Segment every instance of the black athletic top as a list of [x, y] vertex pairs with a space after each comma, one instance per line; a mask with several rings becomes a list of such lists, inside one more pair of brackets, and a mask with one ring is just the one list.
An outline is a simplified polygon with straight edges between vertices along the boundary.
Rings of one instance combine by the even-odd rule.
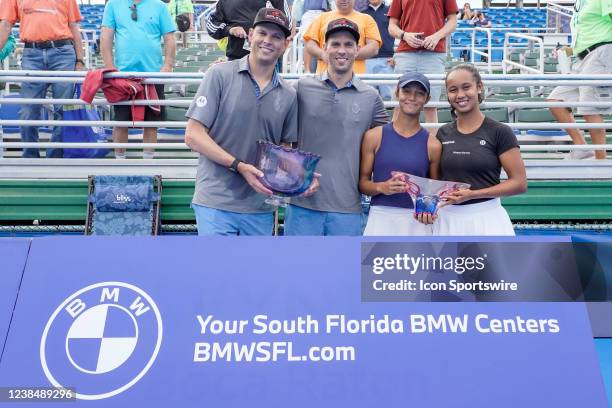
[[[499, 156], [512, 148], [519, 147], [518, 141], [512, 129], [506, 125], [489, 118], [485, 117], [481, 127], [471, 134], [463, 134], [458, 131], [456, 121], [443, 126], [437, 131], [437, 138], [442, 144], [441, 167], [441, 178], [445, 180], [470, 183], [472, 191], [493, 186], [500, 183], [501, 164]], [[472, 204], [487, 201], [491, 198], [484, 198], [467, 201], [461, 204]]]
[[226, 51], [226, 55], [230, 60], [239, 59], [250, 53], [244, 47], [245, 40], [229, 34], [229, 30], [234, 27], [239, 26], [243, 28], [247, 34], [252, 26], [255, 17], [260, 8], [267, 7], [274, 7], [284, 12], [289, 19], [290, 27], [292, 24], [292, 19], [287, 0], [220, 0], [213, 6], [215, 9], [211, 13], [207, 14], [206, 23], [206, 27], [208, 34], [215, 39], [219, 40], [228, 36], [228, 43]]

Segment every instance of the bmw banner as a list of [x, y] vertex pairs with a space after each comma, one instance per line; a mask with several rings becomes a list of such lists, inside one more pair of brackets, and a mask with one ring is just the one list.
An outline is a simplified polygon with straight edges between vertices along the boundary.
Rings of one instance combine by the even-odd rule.
[[25, 239], [1, 239], [0, 242], [0, 362], [2, 357], [2, 352], [8, 331], [18, 291], [25, 265], [30, 245], [30, 241]]
[[[32, 240], [0, 364], [0, 406], [39, 406], [42, 401], [65, 407], [417, 407], [608, 407], [585, 302], [589, 296], [588, 279], [597, 282], [597, 273], [583, 274], [572, 244], [562, 238], [543, 240], [538, 237], [471, 241], [435, 239], [426, 244], [415, 240], [373, 241], [361, 238], [239, 237], [235, 238], [159, 237], [52, 237]], [[0, 241], [0, 254], [7, 254], [6, 244]], [[13, 263], [18, 251], [7, 256]]]

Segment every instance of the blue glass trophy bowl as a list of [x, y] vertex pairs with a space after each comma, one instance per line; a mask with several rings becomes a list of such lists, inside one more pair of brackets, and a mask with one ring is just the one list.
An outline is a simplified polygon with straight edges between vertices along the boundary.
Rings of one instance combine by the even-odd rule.
[[393, 171], [391, 174], [395, 177], [400, 177], [403, 181], [407, 183], [407, 192], [411, 197], [413, 201], [416, 214], [428, 213], [433, 215], [437, 211], [439, 203], [444, 200], [445, 196], [455, 191], [470, 188], [470, 184], [450, 181], [437, 180], [415, 176], [407, 173]]
[[438, 204], [440, 200], [440, 197], [435, 195], [421, 195], [416, 196], [414, 200], [415, 213], [419, 214], [420, 213], [428, 213], [435, 214]]
[[264, 202], [272, 205], [284, 207], [288, 204], [290, 197], [298, 196], [303, 193], [309, 188], [312, 183], [317, 165], [321, 157], [317, 155], [296, 149], [276, 145], [272, 143], [260, 140], [257, 143], [256, 167], [265, 174], [260, 180], [264, 186], [268, 188], [275, 193]]

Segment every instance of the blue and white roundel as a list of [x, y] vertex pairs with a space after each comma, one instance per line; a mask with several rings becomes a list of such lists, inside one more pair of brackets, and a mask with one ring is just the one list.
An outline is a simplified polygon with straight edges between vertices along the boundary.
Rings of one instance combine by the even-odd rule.
[[91, 308], [84, 312], [75, 319], [69, 330], [66, 341], [66, 346], [68, 357], [75, 367], [87, 373], [96, 374], [106, 373], [119, 367], [129, 358], [136, 346], [138, 335], [138, 327], [135, 319], [126, 308], [116, 305], [103, 304]]
[[125, 391], [141, 379], [153, 364], [161, 345], [162, 333], [162, 321], [158, 308], [149, 295], [136, 286], [120, 282], [103, 282], [81, 289], [64, 300], [52, 314], [44, 330], [41, 340], [40, 355], [42, 368], [51, 384], [57, 387], [75, 387], [77, 398], [92, 400], [107, 398]]

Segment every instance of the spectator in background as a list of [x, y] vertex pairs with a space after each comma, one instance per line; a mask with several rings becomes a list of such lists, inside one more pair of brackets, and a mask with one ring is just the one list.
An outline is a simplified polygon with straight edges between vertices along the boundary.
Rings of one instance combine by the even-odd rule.
[[465, 3], [462, 10], [460, 18], [462, 20], [466, 20], [470, 21], [475, 17], [475, 13], [471, 8], [470, 4], [469, 3]]
[[265, 196], [273, 193], [258, 180], [264, 175], [253, 164], [256, 158], [257, 140], [265, 140], [278, 144], [295, 142], [297, 137], [297, 102], [295, 89], [275, 72], [276, 61], [284, 52], [289, 43], [290, 30], [288, 19], [279, 9], [262, 8], [255, 18], [253, 26], [249, 31], [249, 40], [252, 45], [252, 52], [241, 59], [214, 65], [207, 72], [187, 113], [188, 120], [185, 139], [186, 144], [200, 155], [192, 207], [195, 213], [199, 235], [271, 235], [273, 227], [273, 208], [265, 203]]
[[[24, 43], [22, 58], [22, 70], [68, 71], [85, 69], [84, 54], [80, 33], [81, 16], [76, 0], [40, 0], [36, 2], [29, 2], [14, 0], [2, 0], [0, 4], [0, 49], [4, 48], [10, 36], [12, 28], [16, 22], [20, 22], [20, 38]], [[20, 98], [45, 98], [49, 84], [23, 82], [21, 86]], [[69, 99], [73, 97], [75, 86], [71, 83], [51, 83], [52, 98]], [[42, 105], [22, 105], [20, 112], [20, 120], [41, 120]], [[21, 141], [26, 142], [39, 142], [38, 127], [32, 126], [21, 126]], [[55, 126], [52, 132], [51, 142], [62, 142], [62, 127]], [[39, 149], [29, 148], [23, 150], [23, 157], [39, 158]], [[46, 149], [46, 157], [59, 158], [63, 155], [62, 149]], [[62, 105], [53, 105], [53, 120], [62, 120]]]
[[[297, 0], [292, 9], [296, 21], [298, 20], [297, 16], [299, 16], [300, 26], [299, 34], [303, 37], [314, 20], [324, 12], [331, 10], [331, 6], [328, 0]], [[316, 70], [316, 65], [313, 67], [313, 60], [311, 55], [305, 47], [303, 53], [304, 67], [304, 71], [308, 73]]]
[[[400, 44], [394, 57], [395, 65], [395, 72], [401, 74], [412, 71], [428, 74], [444, 74], [446, 57], [446, 38], [456, 29], [458, 8], [456, 0], [432, 0], [427, 2], [408, 0], [394, 0], [390, 8], [389, 15], [390, 19], [389, 30], [392, 36], [400, 40]], [[437, 109], [433, 107], [424, 107], [426, 122], [438, 122]], [[432, 86], [430, 96], [432, 101], [438, 101], [441, 94], [441, 86]]]
[[[608, 0], [590, 0], [576, 2], [576, 10], [572, 18], [571, 23], [573, 42], [572, 47], [573, 53], [578, 59], [572, 67], [573, 74], [586, 75], [611, 74], [612, 70], [612, 2]], [[603, 94], [607, 92], [605, 87], [580, 86], [557, 86], [548, 97], [550, 101], [587, 102], [605, 100]], [[577, 113], [583, 115], [587, 123], [603, 123], [603, 115], [612, 113], [612, 108], [578, 107]], [[598, 159], [606, 159], [606, 150], [599, 150], [595, 153], [584, 150], [580, 151], [576, 150], [571, 152], [566, 158], [571, 159], [590, 159], [594, 157]], [[575, 123], [572, 112], [565, 107], [549, 108], [558, 122]], [[606, 140], [606, 129], [589, 129], [593, 144], [604, 144]], [[586, 144], [585, 139], [579, 129], [566, 129], [574, 144]]]
[[207, 29], [208, 33], [215, 39], [219, 40], [225, 37], [229, 37], [226, 53], [229, 61], [239, 59], [249, 54], [250, 46], [247, 38], [247, 34], [252, 25], [256, 15], [260, 9], [265, 7], [279, 9], [287, 16], [292, 33], [294, 33], [294, 27], [292, 23], [290, 8], [287, 0], [219, 0], [215, 6], [215, 10], [208, 16]]
[[[168, 9], [170, 13], [172, 20], [175, 24], [176, 29], [182, 32], [189, 30], [190, 31], [194, 31], [194, 7], [191, 0], [169, 0], [167, 4]], [[177, 16], [185, 16], [182, 18], [188, 19], [189, 23], [189, 27], [185, 30], [181, 30], [181, 27], [178, 27], [177, 22]]]
[[355, 0], [336, 0], [336, 10], [324, 13], [315, 19], [304, 36], [305, 47], [318, 61], [316, 73], [326, 73], [328, 65], [327, 54], [324, 50], [325, 48], [326, 33], [330, 22], [337, 19], [345, 18], [353, 22], [357, 26], [359, 31], [358, 50], [353, 69], [355, 73], [361, 74], [366, 73], [366, 69], [365, 60], [376, 56], [382, 43], [382, 40], [376, 23], [372, 17], [366, 14], [355, 11], [353, 8]]
[[[105, 67], [124, 71], [147, 72], [171, 72], [174, 65], [176, 49], [176, 44], [174, 35], [175, 25], [165, 4], [156, 0], [109, 0], [105, 7], [102, 24], [101, 37], [101, 52]], [[113, 106], [114, 121], [132, 121], [132, 113], [131, 106]], [[128, 139], [128, 129], [123, 127], [115, 127], [113, 131], [113, 140], [118, 143], [126, 143]], [[157, 128], [148, 127], [144, 129], [143, 137], [144, 143], [155, 143], [157, 139]], [[148, 106], [145, 109], [145, 121], [158, 121], [163, 120], [164, 107], [160, 116]], [[164, 87], [162, 83], [155, 86], [159, 99], [164, 99]], [[153, 158], [155, 153], [151, 150], [146, 150], [142, 153], [144, 158]], [[125, 149], [117, 149], [115, 153], [117, 158], [125, 158]], [[164, 57], [162, 61], [161, 37], [164, 42]]]
[[354, 9], [355, 10], [359, 12], [365, 12], [366, 9], [367, 11], [368, 5], [368, 0], [355, 0]]
[[[385, 5], [383, 0], [369, 0], [369, 6], [363, 13], [372, 17], [375, 21], [379, 30], [382, 41], [382, 45], [379, 50], [378, 54], [374, 57], [366, 60], [366, 69], [367, 73], [381, 74], [388, 73], [393, 73], [394, 38], [388, 32], [389, 19], [388, 15], [389, 7]], [[376, 86], [382, 98], [387, 101], [392, 100], [392, 90], [391, 86], [385, 85]]]
[[383, 102], [374, 89], [354, 76], [353, 68], [358, 49], [360, 29], [354, 22], [344, 17], [329, 22], [324, 41], [325, 59], [329, 62], [324, 73], [315, 77], [301, 78], [297, 84], [298, 106], [298, 145], [300, 149], [321, 155], [318, 170], [322, 173], [319, 191], [308, 198], [293, 198], [287, 209], [285, 217], [285, 235], [361, 235], [361, 206], [358, 188], [360, 152], [361, 141], [364, 133], [371, 128], [389, 122]]
[[488, 28], [492, 27], [492, 25], [490, 21], [486, 16], [484, 12], [480, 11], [479, 11], [477, 12], [476, 13], [476, 17], [474, 21], [474, 26], [484, 28]]

